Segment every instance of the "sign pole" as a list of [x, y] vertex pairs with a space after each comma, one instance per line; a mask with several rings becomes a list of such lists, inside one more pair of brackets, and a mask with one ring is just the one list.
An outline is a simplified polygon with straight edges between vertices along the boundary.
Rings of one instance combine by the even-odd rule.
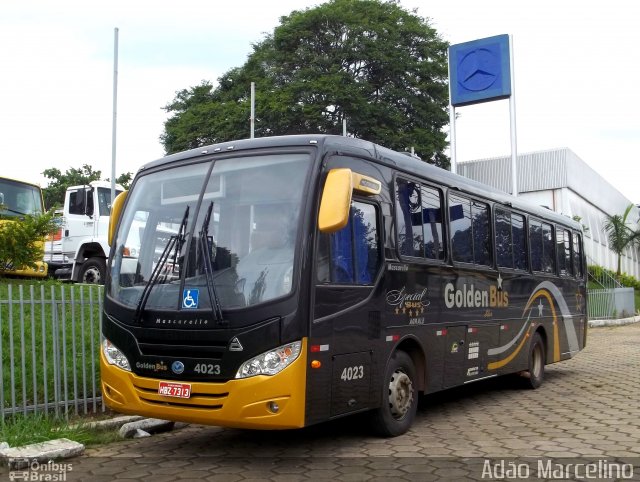
[[255, 82], [251, 82], [250, 86], [251, 94], [251, 101], [250, 124], [250, 138], [252, 139], [254, 138], [255, 124]]
[[110, 204], [113, 205], [115, 197], [116, 167], [116, 136], [117, 128], [116, 130], [117, 122], [117, 94], [118, 72], [118, 36], [119, 28], [114, 28], [114, 60], [113, 83], [113, 108], [112, 131], [112, 155], [111, 178], [111, 200]]
[[[457, 160], [456, 143], [455, 108], [452, 103], [451, 69], [451, 62], [449, 57], [448, 66], [449, 90], [449, 108], [450, 130], [450, 147], [451, 169], [451, 173], [456, 173], [456, 167]], [[449, 56], [450, 58], [450, 51]]]
[[509, 98], [510, 114], [510, 127], [511, 149], [511, 161], [512, 183], [512, 196], [518, 196], [517, 173], [517, 140], [516, 121], [515, 92], [514, 61], [513, 36], [509, 34], [510, 49], [509, 47], [510, 57], [510, 71], [511, 93]]

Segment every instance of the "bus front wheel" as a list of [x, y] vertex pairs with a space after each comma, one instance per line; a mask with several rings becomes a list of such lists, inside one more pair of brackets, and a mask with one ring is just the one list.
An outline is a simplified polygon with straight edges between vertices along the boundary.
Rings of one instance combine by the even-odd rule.
[[397, 436], [406, 432], [411, 426], [415, 418], [418, 402], [418, 397], [416, 381], [416, 369], [410, 356], [405, 351], [396, 351], [388, 362], [383, 383], [382, 406], [373, 413], [373, 425], [377, 433], [387, 437]]
[[541, 385], [544, 379], [545, 365], [545, 344], [540, 334], [537, 331], [533, 336], [530, 345], [528, 363], [528, 370], [524, 373], [525, 385], [527, 388], [536, 389]]

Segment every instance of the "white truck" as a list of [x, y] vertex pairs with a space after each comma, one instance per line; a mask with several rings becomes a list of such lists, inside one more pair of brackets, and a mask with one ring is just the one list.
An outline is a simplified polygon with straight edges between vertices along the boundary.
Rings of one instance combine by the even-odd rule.
[[[44, 259], [49, 265], [49, 271], [57, 278], [78, 282], [104, 284], [106, 269], [106, 264], [109, 254], [109, 246], [107, 242], [107, 237], [111, 204], [111, 183], [106, 181], [94, 181], [86, 185], [67, 187], [60, 231], [46, 241]], [[116, 195], [124, 190], [122, 186], [116, 184]]]

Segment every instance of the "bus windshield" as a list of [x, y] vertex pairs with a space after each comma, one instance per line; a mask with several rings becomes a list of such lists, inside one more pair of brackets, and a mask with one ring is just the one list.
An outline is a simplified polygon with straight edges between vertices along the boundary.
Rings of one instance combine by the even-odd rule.
[[109, 296], [118, 302], [135, 310], [142, 316], [145, 310], [233, 309], [246, 307], [287, 295], [292, 291], [294, 256], [302, 196], [310, 165], [309, 154], [272, 154], [258, 156], [238, 157], [181, 166], [154, 172], [140, 177], [129, 194], [115, 242]]
[[27, 215], [42, 214], [42, 198], [40, 189], [38, 187], [25, 183], [8, 179], [0, 178], [0, 216], [4, 218], [12, 218]]

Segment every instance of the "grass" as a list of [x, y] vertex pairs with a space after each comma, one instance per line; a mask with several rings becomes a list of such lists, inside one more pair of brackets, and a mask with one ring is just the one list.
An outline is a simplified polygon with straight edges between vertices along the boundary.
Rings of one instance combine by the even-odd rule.
[[80, 400], [99, 395], [99, 376], [98, 357], [100, 330], [101, 288], [94, 286], [65, 284], [51, 280], [27, 280], [1, 278], [0, 283], [0, 342], [2, 377], [0, 381], [0, 415], [13, 407], [24, 413], [32, 406], [50, 404], [56, 400], [68, 400], [72, 403], [66, 407], [76, 414], [89, 412], [93, 407]]
[[66, 438], [83, 444], [87, 446], [112, 442], [120, 439], [117, 429], [98, 430], [89, 426], [89, 419], [71, 419], [67, 421], [53, 416], [40, 413], [28, 416], [18, 415], [8, 418], [2, 425], [0, 442], [7, 442], [11, 448], [61, 438]]

